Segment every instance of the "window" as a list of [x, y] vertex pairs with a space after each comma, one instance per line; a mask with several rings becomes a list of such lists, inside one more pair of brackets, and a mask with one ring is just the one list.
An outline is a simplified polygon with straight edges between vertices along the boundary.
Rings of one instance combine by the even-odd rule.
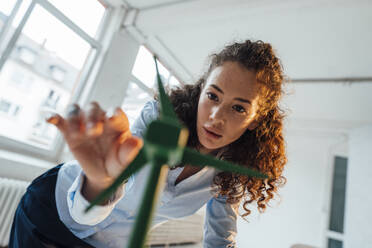
[[30, 48], [21, 46], [17, 48], [18, 52], [18, 58], [22, 61], [28, 64], [33, 64], [35, 62], [37, 55], [37, 53], [33, 50]]
[[122, 107], [127, 116], [130, 123], [130, 124], [134, 124], [133, 123], [138, 116], [142, 108], [146, 102], [152, 99], [153, 99], [152, 94], [150, 94], [139, 87], [136, 83], [132, 82], [131, 81], [126, 92], [125, 99], [122, 105]]
[[2, 18], [2, 19], [6, 19], [10, 14], [16, 2], [15, 0], [9, 0], [7, 1], [2, 1], [2, 3], [0, 5], [0, 11]]
[[[145, 103], [153, 98], [154, 94], [157, 90], [156, 79], [156, 70], [153, 55], [150, 51], [143, 46], [141, 46], [137, 55], [135, 63], [132, 70], [132, 79], [128, 87], [124, 101], [122, 105], [123, 111], [127, 114], [130, 124], [132, 124], [139, 114]], [[180, 85], [179, 80], [173, 75], [169, 71], [162, 63], [158, 61], [158, 66], [160, 75], [165, 87], [169, 87], [173, 86]]]
[[31, 0], [11, 0], [7, 1], [0, 1], [0, 52], [4, 51], [6, 43], [9, 42], [11, 37], [19, 23], [26, 10], [28, 5], [30, 4]]
[[39, 118], [32, 127], [31, 132], [28, 138], [33, 141], [43, 144], [48, 144], [50, 139], [52, 139], [55, 134], [56, 134], [56, 130], [55, 129], [51, 129], [48, 124], [47, 124], [43, 118]]
[[168, 79], [168, 83], [170, 86], [171, 87], [180, 85], [180, 84], [179, 80], [175, 77], [174, 76], [170, 76], [169, 81]]
[[343, 243], [340, 241], [332, 239], [328, 239], [328, 248], [343, 248]]
[[[64, 1], [56, 0], [9, 0], [0, 2], [0, 27], [8, 27], [0, 36], [0, 49], [4, 48], [0, 58], [0, 99], [5, 96], [15, 103], [13, 114], [17, 115], [17, 118], [9, 119], [0, 114], [0, 142], [3, 137], [26, 145], [44, 149], [46, 154], [54, 148], [57, 135], [53, 126], [45, 123], [45, 111], [53, 110], [62, 114], [71, 101], [80, 94], [78, 90], [82, 89], [90, 70], [101, 53], [101, 40], [102, 28], [104, 18], [110, 17], [105, 14], [109, 9], [97, 0]], [[8, 107], [4, 101], [1, 106], [4, 110]]]
[[52, 110], [56, 110], [57, 109], [57, 105], [59, 101], [61, 96], [54, 91], [56, 90], [51, 89], [49, 92], [48, 96], [45, 100], [43, 104], [43, 106], [51, 108]]
[[[16, 104], [15, 104], [10, 101], [4, 99], [0, 99], [0, 112], [3, 112], [4, 115], [5, 113], [7, 117], [16, 117], [18, 114], [20, 110], [20, 106]], [[1, 128], [1, 124], [0, 126]]]
[[[133, 75], [139, 80], [147, 86], [147, 87], [152, 88], [155, 86], [156, 80], [156, 70], [154, 62], [153, 56], [145, 47], [141, 46], [138, 53], [132, 72]], [[158, 63], [159, 72], [162, 77], [163, 81], [163, 83], [166, 83], [170, 73], [169, 72], [161, 63]]]
[[26, 95], [32, 88], [34, 79], [32, 74], [28, 74], [26, 70], [19, 70], [19, 68], [14, 68], [14, 70], [10, 71], [9, 80], [7, 80], [8, 86], [11, 88], [16, 88], [16, 90], [20, 92], [24, 92]]
[[347, 172], [347, 158], [343, 157], [336, 156], [334, 160], [334, 165], [332, 181], [332, 187], [331, 198], [330, 213], [328, 237], [328, 248], [343, 248], [344, 219], [345, 209], [346, 184]]
[[2, 99], [0, 102], [0, 111], [6, 113], [8, 113], [10, 109], [11, 105], [11, 103], [7, 101]]
[[9, 16], [11, 15], [12, 11], [15, 6], [16, 2], [16, 0], [9, 0], [5, 1], [1, 1], [0, 6], [0, 31], [1, 33], [6, 26], [7, 21], [9, 20]]
[[53, 65], [49, 67], [49, 68], [51, 75], [52, 78], [57, 81], [62, 82], [64, 81], [66, 75], [66, 71], [63, 69], [57, 66]]
[[105, 11], [105, 6], [98, 0], [87, 0], [69, 1], [53, 0], [49, 0], [52, 4], [60, 10], [70, 19], [80, 27], [91, 36], [94, 37], [96, 34], [101, 21], [104, 15]]

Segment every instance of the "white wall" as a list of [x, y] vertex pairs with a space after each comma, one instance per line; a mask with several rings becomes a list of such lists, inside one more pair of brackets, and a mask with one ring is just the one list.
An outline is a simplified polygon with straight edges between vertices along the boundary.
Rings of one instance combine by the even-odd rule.
[[352, 248], [356, 247], [361, 248], [370, 248], [372, 243], [372, 230], [371, 225], [372, 217], [371, 206], [372, 202], [371, 189], [372, 167], [372, 125], [351, 130], [350, 134], [349, 153], [349, 158], [347, 170], [347, 184], [345, 216], [345, 248]]
[[[288, 111], [288, 117], [285, 123], [285, 127], [288, 161], [284, 174], [289, 182], [279, 192], [281, 199], [280, 204], [275, 204], [264, 213], [260, 215], [255, 211], [249, 224], [239, 218], [237, 239], [239, 247], [257, 247], [264, 248], [268, 247], [287, 248], [294, 244], [299, 243], [310, 245], [321, 248], [326, 247], [333, 170], [334, 156], [348, 156], [349, 129], [372, 124], [371, 113], [372, 99], [368, 96], [372, 89], [372, 85], [368, 83], [345, 84], [329, 83], [307, 83], [305, 84], [290, 84], [287, 88], [288, 95], [283, 98], [282, 106]], [[352, 205], [349, 210], [349, 215], [368, 216], [368, 210], [358, 207], [363, 203], [348, 199]], [[361, 180], [354, 179], [347, 182], [348, 189], [360, 190]], [[355, 227], [355, 232], [345, 233], [357, 239], [360, 234], [355, 235], [359, 227]], [[368, 176], [365, 164], [364, 169], [356, 169]], [[367, 163], [366, 155], [359, 157]], [[368, 145], [366, 141], [370, 136], [366, 135], [364, 146]], [[372, 218], [365, 218], [366, 222]], [[357, 224], [355, 220], [351, 225]], [[364, 196], [366, 192], [361, 191]], [[254, 209], [255, 205], [249, 208]], [[359, 172], [356, 177], [360, 177]]]
[[[331, 172], [333, 147], [338, 144], [344, 142], [344, 135], [322, 133], [311, 131], [298, 131], [294, 130], [288, 132], [286, 136], [288, 161], [284, 175], [288, 179], [287, 183], [283, 188], [279, 189], [280, 201], [278, 197], [263, 214], [259, 214], [258, 211], [254, 211], [254, 215], [249, 217], [250, 223], [244, 221], [239, 218], [238, 225], [238, 232], [237, 239], [239, 247], [282, 248], [288, 248], [292, 245], [298, 243], [310, 245], [317, 247], [323, 247], [324, 237], [327, 227], [328, 215], [327, 204], [329, 196], [329, 186], [328, 182], [331, 176]], [[249, 208], [253, 210], [256, 206], [254, 205]]]

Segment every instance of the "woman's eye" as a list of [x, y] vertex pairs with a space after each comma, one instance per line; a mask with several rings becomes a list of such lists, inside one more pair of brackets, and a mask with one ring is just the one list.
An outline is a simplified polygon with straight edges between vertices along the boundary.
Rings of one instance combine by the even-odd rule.
[[245, 110], [242, 106], [238, 105], [234, 105], [235, 109], [240, 113], [244, 113], [245, 111]]
[[209, 99], [213, 100], [217, 99], [217, 97], [214, 93], [208, 92], [207, 95]]

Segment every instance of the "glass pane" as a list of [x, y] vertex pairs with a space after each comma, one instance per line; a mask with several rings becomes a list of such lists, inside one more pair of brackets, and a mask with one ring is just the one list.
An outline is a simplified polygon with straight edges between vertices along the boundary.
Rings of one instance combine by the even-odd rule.
[[332, 239], [328, 239], [328, 248], [343, 248], [343, 245], [342, 241]]
[[105, 7], [97, 0], [49, 0], [53, 5], [67, 16], [72, 21], [86, 32], [92, 37], [95, 36], [100, 23], [104, 15]]
[[13, 8], [16, 2], [16, 0], [9, 0], [3, 1], [5, 0], [1, 1], [0, 2], [0, 20], [4, 20], [2, 19], [10, 15]]
[[172, 75], [169, 80], [169, 83], [170, 87], [176, 86], [180, 86], [180, 83], [178, 79]]
[[9, 19], [8, 18], [11, 14], [12, 11], [15, 6], [16, 2], [16, 0], [9, 0], [5, 1], [0, 1], [0, 52], [2, 51], [1, 46], [2, 40], [4, 40], [4, 35], [5, 30], [4, 28], [6, 24]]
[[82, 69], [88, 56], [96, 52], [92, 47], [43, 8], [37, 5], [28, 20], [12, 52], [0, 73], [0, 135], [33, 145], [48, 148], [52, 143], [57, 133], [56, 128], [46, 123], [45, 118], [47, 111], [63, 113], [73, 94]]
[[332, 197], [331, 204], [330, 224], [329, 229], [336, 232], [343, 233], [344, 221], [345, 200], [346, 184], [347, 162], [347, 158], [337, 157], [335, 159], [335, 163], [333, 177]]
[[55, 56], [60, 58], [77, 68], [82, 67], [86, 59], [86, 55], [90, 48], [90, 45], [77, 35], [71, 30], [39, 5], [37, 5], [23, 30], [23, 34], [27, 37], [31, 39], [34, 44], [49, 51], [50, 54], [54, 54]]
[[[31, 2], [31, 0], [22, 0], [20, 5], [16, 12], [16, 14], [13, 20], [9, 19], [5, 16], [5, 17], [0, 13], [0, 24], [2, 31], [1, 29], [0, 46], [0, 53], [4, 52], [4, 50], [14, 33], [17, 27], [21, 21]], [[10, 25], [7, 29], [2, 29], [6, 23], [7, 18], [9, 22], [10, 21], [12, 22], [7, 24]], [[15, 3], [18, 1], [15, 0], [11, 1], [4, 1], [9, 3], [10, 2], [15, 5]], [[2, 0], [0, 4], [4, 4]], [[12, 12], [13, 10], [15, 8], [12, 8]]]
[[12, 24], [12, 25], [14, 29], [18, 26], [22, 19], [24, 15], [27, 10], [27, 9], [31, 3], [32, 0], [22, 0], [22, 3], [16, 15]]
[[[155, 63], [153, 57], [153, 56], [145, 47], [141, 46], [137, 55], [136, 60], [134, 66], [132, 70], [132, 74], [136, 77], [143, 83], [150, 88], [154, 88], [154, 84], [156, 83], [156, 72]], [[169, 72], [161, 63], [158, 63], [159, 71], [161, 75], [163, 83], [166, 84], [170, 73]]]
[[140, 112], [147, 101], [148, 101], [154, 98], [140, 88], [134, 83], [130, 81], [122, 106], [122, 108], [127, 115], [130, 123], [130, 125], [132, 125], [137, 117], [139, 116]]

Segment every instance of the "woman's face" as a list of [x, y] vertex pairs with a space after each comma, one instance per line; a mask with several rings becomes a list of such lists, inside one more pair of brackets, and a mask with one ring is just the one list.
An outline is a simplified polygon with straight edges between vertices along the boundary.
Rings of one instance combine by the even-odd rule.
[[198, 105], [197, 120], [197, 134], [202, 147], [200, 151], [203, 153], [209, 153], [216, 149], [221, 148], [235, 141], [248, 129], [252, 130], [258, 125], [254, 118], [256, 114], [259, 94], [258, 82], [256, 82], [255, 73], [246, 69], [237, 62], [226, 62], [221, 66], [217, 67], [212, 71], [207, 79], [204, 87], [201, 92]]

